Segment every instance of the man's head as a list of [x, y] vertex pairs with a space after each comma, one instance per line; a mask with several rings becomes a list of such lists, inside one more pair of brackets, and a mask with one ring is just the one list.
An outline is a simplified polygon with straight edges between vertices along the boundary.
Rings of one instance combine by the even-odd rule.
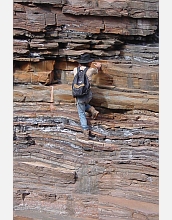
[[78, 63], [82, 64], [86, 64], [90, 63], [96, 59], [92, 58], [91, 58], [90, 54], [86, 53], [81, 55], [80, 54], [80, 59], [77, 60]]

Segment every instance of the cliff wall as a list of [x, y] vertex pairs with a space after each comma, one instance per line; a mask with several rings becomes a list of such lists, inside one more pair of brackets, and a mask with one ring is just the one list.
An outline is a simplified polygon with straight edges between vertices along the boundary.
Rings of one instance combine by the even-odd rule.
[[[159, 156], [158, 152], [159, 82], [159, 51], [158, 34], [159, 30], [158, 1], [154, 0], [149, 1], [97, 0], [92, 1], [84, 0], [49, 0], [14, 0], [13, 31], [14, 44], [13, 51], [14, 68], [13, 77], [14, 87], [13, 91], [14, 107], [14, 215], [20, 215], [25, 210], [50, 211], [52, 216], [45, 219], [56, 219], [57, 214], [67, 218], [88, 220], [99, 219], [104, 220], [117, 219], [159, 219], [158, 204]], [[94, 135], [92, 140], [87, 141], [83, 140], [75, 104], [71, 91], [71, 85], [73, 77], [72, 70], [77, 64], [74, 60], [84, 52], [91, 53], [95, 60], [102, 63], [102, 71], [94, 77], [92, 82], [93, 98], [91, 102], [100, 112], [97, 120], [93, 120], [87, 115], [90, 126]]]

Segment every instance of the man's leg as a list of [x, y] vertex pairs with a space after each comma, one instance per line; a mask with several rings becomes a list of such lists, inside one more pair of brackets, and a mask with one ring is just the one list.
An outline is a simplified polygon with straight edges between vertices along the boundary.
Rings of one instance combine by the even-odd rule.
[[85, 111], [88, 112], [89, 112], [89, 110], [91, 106], [89, 104], [85, 104]]
[[92, 119], [96, 119], [97, 115], [98, 117], [99, 112], [100, 111], [98, 111], [92, 106], [91, 105], [87, 111], [91, 113], [91, 117]]
[[87, 121], [85, 111], [85, 103], [77, 103], [77, 108], [80, 121], [80, 122], [82, 129], [88, 129]]

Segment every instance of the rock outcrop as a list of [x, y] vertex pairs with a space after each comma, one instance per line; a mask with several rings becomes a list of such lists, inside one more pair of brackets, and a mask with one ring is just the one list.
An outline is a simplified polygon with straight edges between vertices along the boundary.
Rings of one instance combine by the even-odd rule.
[[[46, 219], [67, 219], [90, 220], [147, 219], [154, 220], [159, 218], [159, 190], [158, 186], [159, 176], [158, 128], [159, 110], [159, 75], [158, 10], [159, 4], [158, 0], [145, 1], [93, 0], [95, 1], [75, 0], [14, 0], [13, 30], [14, 38], [13, 56], [14, 62], [14, 91], [13, 95], [14, 103], [14, 220], [18, 216], [23, 216], [35, 219], [42, 219], [39, 212], [45, 213]], [[92, 79], [93, 98], [91, 102], [100, 112], [97, 119], [93, 120], [87, 115], [92, 132], [92, 138], [88, 142], [83, 139], [74, 99], [71, 92], [71, 85], [73, 77], [73, 68], [78, 65], [75, 60], [84, 52], [91, 53], [95, 60], [102, 63], [102, 71]], [[31, 214], [35, 210], [35, 217]], [[30, 215], [26, 213], [31, 210]]]

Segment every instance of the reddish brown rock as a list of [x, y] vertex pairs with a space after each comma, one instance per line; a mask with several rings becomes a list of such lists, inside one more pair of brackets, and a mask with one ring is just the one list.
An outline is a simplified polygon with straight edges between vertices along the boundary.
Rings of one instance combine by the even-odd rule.
[[[103, 0], [95, 1], [75, 0], [77, 1], [56, 0], [14, 0], [13, 26], [14, 46], [13, 50], [14, 68], [13, 76], [14, 82], [13, 98], [14, 102], [14, 127], [13, 138], [14, 148], [13, 152], [14, 158], [13, 185], [14, 219], [24, 218], [35, 219], [57, 219], [76, 220], [145, 219], [154, 220], [159, 218], [159, 79], [158, 4], [158, 0], [144, 1], [121, 1], [117, 0], [113, 1]], [[102, 62], [102, 69], [92, 80], [93, 98], [91, 102], [100, 112], [96, 120], [92, 119], [86, 114], [91, 131], [91, 137], [89, 141], [84, 139], [71, 90], [71, 85], [73, 78], [73, 68], [78, 65], [75, 59], [85, 52], [91, 53], [97, 61]]]
[[[115, 215], [119, 218], [139, 218], [156, 219], [158, 216], [158, 114], [152, 113], [148, 111], [131, 111], [125, 114], [115, 113], [110, 117], [101, 110], [97, 120], [90, 120], [87, 115], [92, 130], [97, 132], [100, 136], [93, 132], [96, 136], [89, 141], [85, 141], [82, 136], [78, 115], [74, 104], [54, 104], [55, 109], [50, 111], [50, 104], [43, 102], [39, 104], [32, 102], [14, 102], [14, 209], [20, 210], [22, 200], [21, 191], [30, 193], [24, 199], [25, 207], [32, 209], [39, 206], [42, 212], [49, 210], [57, 216], [61, 214], [65, 216], [70, 216], [75, 219], [84, 217], [94, 219], [100, 218], [105, 219], [114, 218]], [[99, 138], [102, 134], [103, 139]]]

